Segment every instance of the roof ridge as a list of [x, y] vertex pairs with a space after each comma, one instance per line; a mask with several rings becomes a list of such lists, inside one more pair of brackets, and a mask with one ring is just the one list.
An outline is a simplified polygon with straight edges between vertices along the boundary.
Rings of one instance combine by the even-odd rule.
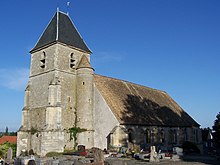
[[57, 15], [56, 22], [57, 20], [56, 25], [56, 41], [58, 41], [59, 35], [59, 25], [58, 27], [59, 21], [59, 10], [57, 10], [56, 17]]
[[73, 26], [74, 26], [77, 32], [84, 43], [87, 48], [88, 48], [91, 53], [93, 52], [91, 50], [83, 39], [77, 28], [72, 20], [72, 19], [69, 18], [71, 17], [67, 14], [66, 14], [70, 20]]

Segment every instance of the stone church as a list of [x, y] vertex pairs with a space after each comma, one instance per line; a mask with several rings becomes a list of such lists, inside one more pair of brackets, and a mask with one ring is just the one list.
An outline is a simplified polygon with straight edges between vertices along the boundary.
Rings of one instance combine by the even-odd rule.
[[126, 146], [133, 144], [161, 145], [166, 146], [180, 145], [185, 141], [190, 141], [199, 144], [201, 140], [200, 135], [199, 124], [184, 111], [166, 92], [125, 81], [100, 75], [95, 74], [90, 62], [91, 51], [85, 43], [74, 25], [68, 14], [57, 11], [34, 47], [30, 52], [31, 56], [30, 77], [25, 92], [25, 96], [24, 107], [22, 111], [22, 123], [18, 132], [17, 145], [17, 156], [22, 152], [32, 150], [37, 154], [43, 156], [52, 151], [59, 152], [72, 149], [78, 145], [83, 145], [87, 148], [96, 147], [103, 149], [105, 148]]

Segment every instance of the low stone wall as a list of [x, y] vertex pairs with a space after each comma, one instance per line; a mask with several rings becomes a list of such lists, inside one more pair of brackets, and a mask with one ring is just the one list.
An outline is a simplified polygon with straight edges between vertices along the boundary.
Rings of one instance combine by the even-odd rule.
[[36, 165], [104, 165], [104, 162], [93, 162], [93, 159], [91, 158], [84, 158], [76, 156], [64, 156], [60, 157], [56, 157], [40, 158], [34, 158], [34, 159], [30, 157], [20, 157], [16, 159], [15, 158], [14, 165], [30, 165], [27, 163], [31, 160], [34, 160]]

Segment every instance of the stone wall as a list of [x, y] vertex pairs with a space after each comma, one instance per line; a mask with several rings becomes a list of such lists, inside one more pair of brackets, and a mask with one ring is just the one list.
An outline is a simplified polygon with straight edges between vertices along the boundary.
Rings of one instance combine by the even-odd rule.
[[46, 131], [42, 132], [41, 150], [41, 152], [37, 155], [45, 155], [49, 152], [64, 152], [64, 132], [60, 130], [55, 130], [51, 131]]
[[170, 146], [171, 147], [175, 145], [177, 146], [181, 146], [185, 141], [189, 141], [194, 143], [198, 145], [198, 147], [200, 146], [201, 142], [201, 133], [199, 128], [195, 127], [196, 128], [188, 127], [181, 128], [177, 127], [166, 127], [146, 126], [126, 125], [122, 125], [116, 129], [112, 132], [111, 141], [110, 139], [111, 144], [110, 145], [115, 147], [120, 146], [127, 146], [124, 144], [129, 142], [140, 145], [142, 144], [155, 145], [161, 145], [161, 144], [168, 147]]
[[28, 114], [28, 116], [29, 124], [27, 128], [27, 130], [36, 129], [36, 130], [40, 130], [45, 129], [46, 125], [46, 108], [44, 107], [40, 108], [35, 108], [28, 111], [29, 116]]
[[20, 155], [22, 151], [26, 151], [28, 147], [28, 132], [20, 131], [18, 131], [17, 134], [17, 145], [16, 156], [19, 156]]
[[94, 141], [94, 146], [102, 149], [107, 148], [107, 139], [110, 133], [114, 128], [116, 126], [120, 124], [109, 107], [100, 93], [96, 87], [94, 87], [94, 127], [95, 128], [94, 137], [95, 143]]

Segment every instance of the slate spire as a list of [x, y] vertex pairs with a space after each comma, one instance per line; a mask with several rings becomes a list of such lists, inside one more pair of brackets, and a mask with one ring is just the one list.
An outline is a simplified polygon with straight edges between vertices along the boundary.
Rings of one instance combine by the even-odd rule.
[[59, 42], [73, 47], [81, 50], [85, 52], [91, 53], [91, 52], [85, 43], [68, 15], [62, 12], [58, 11], [57, 11], [51, 20], [49, 24], [43, 33], [35, 46], [30, 52], [33, 52], [48, 45]]

